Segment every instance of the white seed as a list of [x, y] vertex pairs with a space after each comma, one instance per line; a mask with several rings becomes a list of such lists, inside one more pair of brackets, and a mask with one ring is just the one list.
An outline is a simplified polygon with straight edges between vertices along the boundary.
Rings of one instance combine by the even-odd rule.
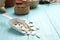
[[36, 37], [39, 38], [40, 38], [40, 34], [38, 33], [36, 33]]
[[23, 26], [23, 24], [20, 24], [20, 26]]
[[23, 25], [22, 23], [20, 26], [21, 28], [25, 26]]
[[30, 34], [32, 32], [28, 31], [27, 34]]
[[17, 25], [14, 26], [18, 28], [20, 27], [17, 23]]
[[26, 28], [24, 26], [20, 29], [26, 30]]
[[36, 35], [36, 31], [32, 31], [31, 35], [32, 33], [32, 36]]
[[39, 30], [39, 27], [34, 27], [38, 30]]
[[38, 30], [34, 27], [31, 27], [32, 32], [33, 31], [34, 31]]
[[26, 32], [24, 31], [20, 31], [21, 33], [26, 34]]
[[33, 24], [27, 24], [31, 27], [33, 27]]

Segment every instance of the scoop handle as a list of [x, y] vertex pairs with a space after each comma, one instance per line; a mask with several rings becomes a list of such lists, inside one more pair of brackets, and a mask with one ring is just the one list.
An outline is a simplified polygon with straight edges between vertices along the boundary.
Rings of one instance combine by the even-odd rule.
[[1, 16], [6, 17], [8, 19], [13, 19], [13, 18], [5, 14], [1, 14]]

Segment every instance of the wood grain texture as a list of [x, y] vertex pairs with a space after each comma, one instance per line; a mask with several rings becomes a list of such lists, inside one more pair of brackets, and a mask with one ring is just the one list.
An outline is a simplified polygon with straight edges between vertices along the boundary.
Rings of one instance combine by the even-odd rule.
[[60, 10], [59, 12], [60, 8], [60, 3], [56, 4], [58, 5], [54, 4], [55, 5], [51, 4], [49, 6], [47, 5], [38, 5], [38, 7], [36, 9], [30, 10], [30, 13], [26, 15], [19, 15], [21, 16], [14, 15], [14, 10], [13, 12], [14, 8], [12, 7], [13, 8], [8, 8], [6, 14], [13, 17], [13, 18], [26, 19], [29, 21], [32, 21], [34, 26], [38, 26], [40, 29], [38, 32], [40, 33], [40, 37], [42, 38], [39, 39], [34, 36], [34, 37], [30, 35], [29, 38], [26, 36], [24, 36], [18, 32], [12, 29], [10, 25], [8, 23], [8, 19], [4, 18], [5, 17], [0, 17], [0, 22], [1, 20], [0, 25], [0, 40], [60, 40]]

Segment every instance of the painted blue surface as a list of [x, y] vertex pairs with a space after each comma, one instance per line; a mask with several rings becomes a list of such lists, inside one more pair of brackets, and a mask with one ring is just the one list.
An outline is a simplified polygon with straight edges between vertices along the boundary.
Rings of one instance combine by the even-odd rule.
[[55, 3], [57, 4], [44, 5], [37, 5], [39, 6], [35, 9], [30, 10], [29, 14], [20, 16], [15, 15], [14, 12], [14, 8], [13, 7], [11, 8], [6, 9], [6, 14], [14, 18], [27, 19], [28, 21], [32, 21], [34, 25], [39, 27], [41, 29], [39, 30], [40, 36], [42, 38], [39, 39], [30, 35], [29, 38], [29, 39], [28, 38], [28, 36], [24, 36], [22, 35], [18, 32], [12, 29], [10, 25], [8, 23], [9, 20], [1, 16], [0, 17], [0, 40], [53, 40], [60, 40], [60, 3]]

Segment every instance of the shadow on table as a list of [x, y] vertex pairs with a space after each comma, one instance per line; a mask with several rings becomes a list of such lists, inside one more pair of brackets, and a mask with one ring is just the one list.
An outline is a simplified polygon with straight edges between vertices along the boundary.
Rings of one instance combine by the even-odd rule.
[[23, 36], [25, 35], [17, 31], [12, 28], [11, 28], [7, 31], [10, 33], [16, 35]]

